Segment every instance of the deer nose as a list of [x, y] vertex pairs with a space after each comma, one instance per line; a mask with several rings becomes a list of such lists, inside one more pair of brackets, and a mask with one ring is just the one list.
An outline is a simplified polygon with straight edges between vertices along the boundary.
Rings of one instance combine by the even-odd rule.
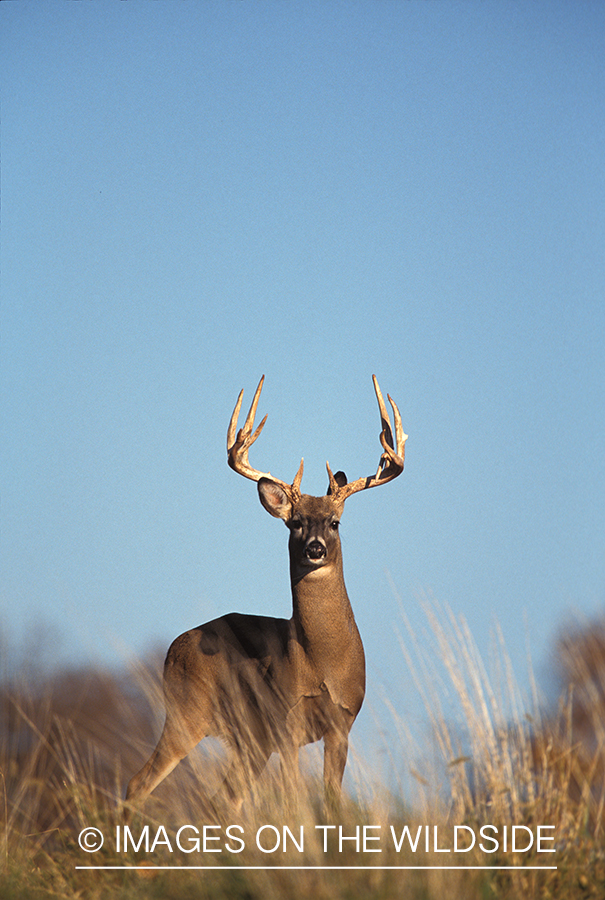
[[313, 540], [306, 545], [304, 553], [307, 558], [314, 560], [320, 559], [326, 556], [326, 547], [318, 540]]

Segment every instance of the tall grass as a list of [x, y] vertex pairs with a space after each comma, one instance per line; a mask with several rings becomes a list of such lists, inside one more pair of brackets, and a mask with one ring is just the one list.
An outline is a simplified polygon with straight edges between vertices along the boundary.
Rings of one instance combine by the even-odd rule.
[[[500, 635], [488, 654], [480, 654], [466, 624], [447, 610], [427, 606], [428, 635], [417, 638], [408, 627], [401, 641], [402, 658], [422, 697], [430, 724], [430, 748], [421, 748], [393, 710], [393, 723], [399, 735], [399, 759], [412, 760], [397, 789], [377, 783], [373, 761], [350, 760], [355, 792], [345, 797], [339, 812], [324, 808], [317, 753], [307, 754], [301, 788], [296, 797], [281, 784], [278, 767], [271, 764], [239, 812], [208, 799], [209, 787], [217, 784], [222, 760], [215, 747], [194, 753], [164, 781], [129, 827], [139, 850], [116, 848], [116, 827], [123, 841], [122, 797], [125, 783], [147, 758], [162, 725], [160, 660], [116, 673], [93, 670], [64, 671], [43, 677], [20, 670], [18, 676], [5, 677], [0, 693], [0, 895], [8, 899], [76, 896], [93, 900], [107, 897], [276, 898], [301, 896], [383, 898], [602, 898], [605, 894], [605, 855], [603, 849], [603, 807], [605, 800], [605, 621], [565, 632], [556, 649], [562, 693], [557, 708], [543, 709], [531, 676], [523, 693], [516, 684]], [[556, 853], [512, 852], [512, 826], [524, 826], [523, 837], [541, 826], [554, 826]], [[80, 849], [77, 835], [91, 825], [105, 834], [104, 848], [93, 854]], [[500, 845], [495, 853], [479, 848], [481, 826], [497, 827]], [[477, 844], [469, 852], [436, 852], [436, 848], [452, 850], [456, 825], [462, 839], [474, 832]], [[180, 849], [175, 835], [186, 824], [207, 832], [207, 847], [191, 851], [194, 828], [183, 830]], [[128, 869], [80, 870], [76, 866], [132, 866]], [[397, 850], [405, 825], [417, 850], [406, 837]], [[165, 865], [213, 868], [165, 870]], [[508, 844], [504, 851], [501, 838], [506, 825]]]

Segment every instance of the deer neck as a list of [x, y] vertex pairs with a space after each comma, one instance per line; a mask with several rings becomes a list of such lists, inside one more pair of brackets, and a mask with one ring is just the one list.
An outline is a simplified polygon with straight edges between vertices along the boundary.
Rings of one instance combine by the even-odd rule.
[[292, 625], [297, 645], [301, 648], [304, 659], [300, 671], [307, 673], [303, 678], [303, 695], [308, 697], [329, 696], [333, 703], [356, 716], [362, 704], [365, 690], [365, 664], [363, 646], [344, 583], [342, 563], [340, 559], [329, 565], [309, 571], [298, 579], [292, 578], [293, 610]]
[[351, 642], [358, 643], [360, 639], [344, 581], [342, 556], [330, 564], [316, 569], [310, 570], [301, 576], [291, 570], [291, 579], [293, 603], [293, 622], [299, 639], [304, 648], [312, 655], [327, 653], [331, 655], [344, 653]]

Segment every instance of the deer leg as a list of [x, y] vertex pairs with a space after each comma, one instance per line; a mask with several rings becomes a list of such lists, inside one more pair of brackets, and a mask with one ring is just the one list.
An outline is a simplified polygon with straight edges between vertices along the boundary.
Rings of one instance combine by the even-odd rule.
[[[348, 754], [348, 735], [352, 722], [343, 721], [342, 725], [334, 721], [324, 735], [324, 785], [328, 801], [338, 804], [340, 799], [342, 782]], [[343, 710], [343, 717], [352, 718]]]
[[305, 731], [308, 714], [306, 707], [306, 698], [302, 698], [288, 713], [286, 719], [286, 728], [279, 747], [281, 777], [285, 796], [297, 801], [300, 786], [300, 777], [299, 754], [300, 747], [305, 743]]
[[149, 795], [208, 733], [204, 721], [195, 728], [187, 728], [181, 720], [176, 722], [172, 716], [167, 716], [163, 731], [157, 746], [148, 761], [142, 768], [130, 781], [127, 789], [126, 802], [143, 802]]
[[243, 752], [236, 750], [232, 753], [231, 760], [224, 779], [215, 797], [222, 797], [229, 803], [235, 806], [236, 810], [240, 809], [244, 800], [244, 796], [250, 788], [252, 783], [257, 780], [265, 768], [271, 752], [269, 749], [256, 747], [253, 752]]

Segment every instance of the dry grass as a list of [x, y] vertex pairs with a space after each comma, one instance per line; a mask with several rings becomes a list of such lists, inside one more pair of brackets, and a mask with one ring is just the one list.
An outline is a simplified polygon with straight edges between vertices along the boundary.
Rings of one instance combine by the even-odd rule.
[[[605, 801], [605, 622], [567, 631], [556, 649], [562, 688], [558, 709], [544, 714], [530, 676], [527, 697], [519, 693], [501, 639], [485, 658], [480, 655], [466, 625], [447, 611], [427, 607], [429, 633], [419, 640], [408, 629], [401, 649], [423, 698], [431, 726], [430, 764], [414, 745], [403, 722], [394, 717], [401, 744], [400, 758], [411, 759], [416, 791], [382, 788], [373, 783], [374, 773], [351, 761], [358, 788], [356, 797], [347, 797], [338, 813], [328, 813], [323, 804], [317, 766], [310, 764], [298, 798], [285, 791], [272, 765], [239, 814], [208, 802], [207, 785], [217, 764], [212, 754], [195, 753], [162, 784], [129, 828], [140, 850], [116, 848], [116, 827], [123, 827], [121, 804], [125, 782], [140, 767], [160, 730], [162, 720], [158, 661], [118, 674], [90, 670], [63, 672], [45, 678], [20, 671], [18, 679], [6, 677], [0, 691], [0, 894], [3, 898], [104, 897], [280, 898], [312, 895], [317, 898], [482, 898], [600, 898], [605, 896], [605, 855], [603, 851], [603, 805]], [[510, 844], [512, 825], [535, 831], [539, 825], [556, 825], [556, 853], [512, 852]], [[105, 834], [104, 849], [90, 855], [78, 847], [78, 833], [93, 825]], [[466, 853], [437, 853], [434, 848], [434, 826], [438, 827], [438, 848], [453, 848], [455, 825], [461, 837], [477, 834], [477, 845]], [[479, 849], [481, 826], [498, 827], [499, 849], [491, 854]], [[194, 828], [176, 834], [184, 824], [206, 829], [207, 847], [191, 852]], [[139, 866], [138, 870], [78, 870], [76, 866]], [[203, 871], [158, 869], [166, 865], [214, 867]], [[396, 849], [406, 824], [412, 841], [420, 834], [415, 852], [407, 839]], [[268, 850], [279, 838], [279, 848], [264, 854], [255, 843], [259, 827], [261, 844]], [[470, 869], [485, 866], [520, 866], [512, 870]], [[402, 867], [467, 866], [460, 870]], [[506, 825], [508, 845], [504, 851], [501, 838]]]

